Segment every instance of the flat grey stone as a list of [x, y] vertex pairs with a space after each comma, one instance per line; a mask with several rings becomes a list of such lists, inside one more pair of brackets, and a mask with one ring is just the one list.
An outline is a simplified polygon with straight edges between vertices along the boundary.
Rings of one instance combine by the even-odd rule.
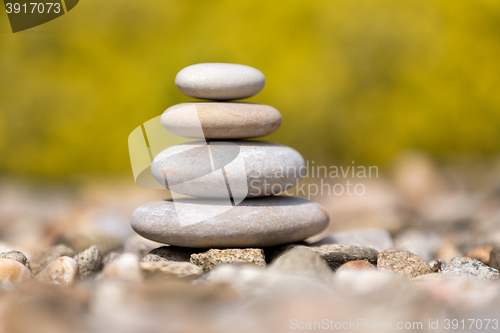
[[478, 260], [465, 257], [456, 257], [451, 260], [441, 272], [441, 274], [445, 274], [457, 276], [468, 277], [474, 277], [485, 280], [498, 279], [499, 277], [499, 271], [496, 269], [488, 266], [484, 264]]
[[232, 197], [239, 202], [246, 197], [256, 197], [277, 194], [291, 189], [299, 183], [307, 173], [304, 160], [296, 150], [280, 144], [254, 141], [220, 141], [207, 143], [203, 141], [197, 141], [173, 146], [159, 153], [154, 159], [151, 166], [151, 171], [154, 177], [159, 184], [166, 187], [173, 192], [195, 197], [220, 198], [229, 198], [227, 184], [230, 188]]
[[281, 113], [271, 106], [261, 104], [245, 103], [203, 102], [197, 103], [184, 103], [175, 105], [167, 109], [161, 117], [161, 122], [164, 128], [173, 134], [184, 137], [203, 139], [239, 139], [254, 138], [269, 135], [278, 130], [282, 121]]
[[[225, 248], [232, 247], [260, 247], [271, 246], [300, 241], [320, 232], [327, 227], [329, 218], [323, 207], [316, 203], [304, 199], [292, 197], [273, 196], [259, 199], [248, 199], [236, 206], [219, 206], [212, 204], [202, 204], [196, 199], [181, 199], [174, 201], [164, 201], [143, 205], [136, 209], [131, 218], [132, 228], [140, 235], [151, 240], [176, 246], [204, 248], [213, 247]], [[206, 219], [207, 214], [221, 208], [227, 209], [220, 214]], [[184, 214], [185, 219], [179, 219], [178, 211]]]
[[368, 229], [364, 229], [340, 232], [334, 233], [312, 244], [314, 246], [318, 246], [330, 244], [349, 245], [362, 246], [372, 248], [378, 251], [381, 251], [393, 248], [394, 246], [391, 235], [389, 233], [386, 229], [376, 228], [370, 228]]
[[175, 79], [175, 83], [178, 89], [184, 94], [191, 97], [204, 99], [223, 100], [241, 99], [250, 97], [261, 91], [265, 85], [265, 77], [262, 72], [252, 67], [238, 64], [222, 63], [201, 63], [186, 67], [179, 72]]

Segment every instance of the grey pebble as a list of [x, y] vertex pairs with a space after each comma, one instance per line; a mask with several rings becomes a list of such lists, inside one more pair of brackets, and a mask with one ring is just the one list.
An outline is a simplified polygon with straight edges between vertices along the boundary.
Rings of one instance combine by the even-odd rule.
[[252, 67], [240, 64], [222, 63], [199, 63], [183, 68], [177, 75], [175, 79], [175, 84], [180, 91], [184, 94], [191, 97], [204, 99], [225, 100], [240, 99], [250, 97], [256, 94], [262, 90], [265, 84], [265, 77], [262, 72]]
[[[155, 241], [176, 246], [206, 248], [257, 247], [273, 246], [303, 240], [320, 232], [327, 227], [329, 218], [323, 207], [316, 203], [300, 198], [280, 196], [273, 196], [259, 199], [247, 199], [238, 205], [234, 206], [214, 217], [206, 219], [206, 214], [212, 210], [221, 208], [221, 206], [201, 204], [196, 200], [189, 199], [177, 200], [175, 204], [171, 201], [164, 201], [143, 205], [136, 209], [131, 218], [132, 228], [143, 237]], [[178, 218], [178, 209], [185, 213], [189, 212], [189, 218], [200, 219], [195, 223], [186, 223]]]
[[329, 266], [321, 256], [310, 249], [305, 247], [296, 247], [288, 251], [278, 258], [269, 266], [269, 270], [287, 274], [300, 275], [323, 280], [328, 281], [333, 277], [333, 273]]
[[100, 270], [102, 261], [100, 252], [98, 246], [92, 246], [87, 249], [81, 252], [74, 257], [78, 264], [79, 270], [79, 279], [83, 279], [87, 278]]
[[477, 260], [465, 257], [456, 257], [451, 260], [441, 272], [443, 274], [453, 275], [457, 276], [468, 277], [474, 277], [485, 280], [498, 279], [499, 277], [499, 272], [498, 270], [488, 266]]

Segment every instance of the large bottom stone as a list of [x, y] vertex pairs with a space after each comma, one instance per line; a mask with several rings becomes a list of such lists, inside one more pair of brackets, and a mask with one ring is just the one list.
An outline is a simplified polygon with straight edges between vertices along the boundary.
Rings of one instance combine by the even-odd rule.
[[165, 201], [143, 205], [136, 209], [131, 218], [131, 226], [137, 233], [146, 238], [154, 241], [177, 246], [202, 248], [255, 247], [265, 247], [300, 241], [320, 232], [327, 227], [329, 218], [323, 207], [316, 203], [300, 198], [280, 196], [245, 200], [237, 206], [223, 206], [212, 203], [203, 203], [198, 199], [185, 199], [173, 201]]

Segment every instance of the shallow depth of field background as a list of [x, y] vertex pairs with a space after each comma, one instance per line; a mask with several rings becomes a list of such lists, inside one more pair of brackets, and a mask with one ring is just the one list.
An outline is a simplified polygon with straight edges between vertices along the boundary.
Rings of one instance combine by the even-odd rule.
[[267, 84], [263, 91], [248, 101], [274, 105], [283, 115], [282, 129], [266, 139], [294, 147], [307, 159], [325, 163], [378, 165], [383, 169], [405, 150], [419, 150], [444, 163], [496, 157], [500, 140], [500, 2], [496, 0], [467, 0], [455, 2], [442, 0], [272, 1], [98, 1], [85, 0], [61, 18], [24, 32], [12, 34], [6, 14], [0, 14], [0, 173], [7, 177], [66, 181], [80, 177], [113, 176], [132, 178], [127, 143], [128, 134], [142, 123], [160, 114], [170, 105], [191, 100], [175, 89], [174, 77], [182, 67], [201, 62], [229, 62], [246, 64], [260, 69], [267, 76]]

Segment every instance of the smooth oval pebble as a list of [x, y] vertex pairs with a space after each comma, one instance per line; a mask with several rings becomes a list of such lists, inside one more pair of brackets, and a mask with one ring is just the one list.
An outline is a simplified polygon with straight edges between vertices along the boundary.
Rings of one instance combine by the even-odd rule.
[[220, 63], [201, 63], [186, 67], [179, 72], [175, 79], [175, 83], [178, 89], [184, 94], [191, 97], [203, 99], [224, 100], [229, 100], [247, 98], [256, 94], [262, 90], [265, 85], [265, 77], [262, 72], [252, 67], [240, 64]]
[[16, 285], [26, 281], [29, 281], [33, 276], [31, 272], [27, 267], [15, 260], [11, 259], [4, 258], [0, 258], [0, 284], [6, 289], [11, 289], [13, 285]]
[[199, 103], [184, 103], [175, 105], [167, 109], [162, 115], [161, 120], [163, 127], [173, 134], [184, 137], [204, 139], [240, 139], [261, 137], [272, 134], [279, 129], [282, 121], [282, 117], [278, 110], [270, 106], [262, 104], [240, 103], [197, 102]]
[[170, 147], [158, 154], [154, 159], [151, 165], [152, 174], [159, 184], [166, 187], [173, 192], [195, 197], [218, 198], [229, 198], [226, 183], [226, 178], [231, 191], [231, 195], [238, 203], [246, 197], [256, 197], [277, 194], [294, 187], [304, 178], [306, 171], [304, 159], [296, 150], [280, 144], [254, 141], [220, 141], [207, 143], [203, 141], [196, 141]]
[[[131, 218], [132, 228], [139, 234], [148, 239], [162, 243], [179, 246], [203, 248], [258, 247], [273, 246], [302, 240], [320, 232], [327, 227], [329, 218], [323, 207], [316, 203], [301, 198], [280, 196], [273, 196], [259, 199], [247, 199], [238, 205], [225, 207], [201, 203], [196, 199], [179, 199], [175, 201], [164, 201], [143, 205], [136, 209]], [[205, 218], [211, 209], [227, 208], [216, 216]], [[183, 212], [192, 219], [179, 218]]]

